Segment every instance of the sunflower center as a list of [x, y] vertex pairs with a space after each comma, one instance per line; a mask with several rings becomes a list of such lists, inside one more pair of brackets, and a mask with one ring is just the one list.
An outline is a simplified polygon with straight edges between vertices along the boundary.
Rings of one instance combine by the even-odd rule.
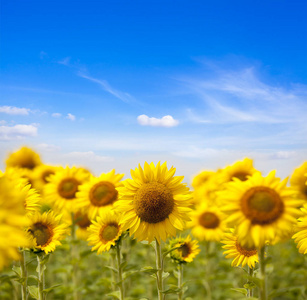
[[104, 241], [110, 241], [114, 239], [117, 235], [119, 231], [119, 228], [117, 224], [109, 224], [102, 228], [100, 234], [100, 238]]
[[80, 183], [74, 178], [67, 178], [63, 180], [62, 181], [58, 187], [58, 192], [60, 196], [67, 199], [71, 199], [75, 198], [75, 195], [78, 189], [78, 187]]
[[204, 227], [204, 228], [213, 229], [219, 226], [220, 221], [218, 217], [214, 213], [210, 212], [206, 212], [202, 214], [201, 214], [199, 218], [199, 221], [200, 225]]
[[231, 176], [237, 178], [242, 181], [246, 181], [247, 180], [247, 176], [251, 174], [248, 174], [244, 172], [237, 172]]
[[116, 190], [114, 185], [112, 183], [105, 181], [103, 181], [96, 184], [91, 188], [90, 193], [90, 199], [91, 203], [95, 206], [105, 206], [111, 204], [115, 201], [116, 201], [118, 195], [118, 191]]
[[179, 248], [178, 249], [178, 250], [181, 254], [182, 257], [185, 258], [189, 255], [191, 251], [190, 252], [190, 248], [187, 243], [185, 243]]
[[158, 223], [163, 221], [172, 213], [174, 205], [174, 201], [172, 192], [164, 185], [160, 183], [156, 182], [149, 183], [143, 184], [141, 188], [137, 191], [135, 195], [133, 204], [137, 215], [139, 216], [141, 220], [150, 223]]
[[238, 252], [243, 255], [247, 257], [249, 257], [257, 254], [257, 252], [256, 248], [252, 248], [242, 247], [237, 241], [236, 243], [236, 247]]
[[42, 180], [46, 183], [50, 182], [47, 180], [48, 176], [54, 174], [54, 171], [48, 170], [47, 170], [43, 172], [41, 176]]
[[40, 223], [35, 223], [30, 230], [31, 233], [36, 240], [36, 244], [39, 246], [44, 246], [48, 243], [52, 236], [52, 232], [50, 228], [44, 224]]
[[307, 184], [305, 184], [302, 189], [302, 194], [306, 196], [307, 196]]
[[84, 215], [79, 212], [77, 212], [74, 217], [76, 224], [81, 228], [86, 228], [91, 225], [91, 221], [89, 219], [87, 215]]
[[20, 166], [20, 167], [32, 170], [36, 167], [36, 163], [35, 162], [32, 158], [28, 158], [28, 159], [21, 161]]
[[277, 192], [271, 188], [265, 187], [254, 187], [246, 191], [241, 200], [241, 204], [242, 210], [246, 217], [251, 220], [252, 224], [259, 224], [263, 225], [272, 223], [279, 218], [282, 214], [284, 210], [284, 204]]

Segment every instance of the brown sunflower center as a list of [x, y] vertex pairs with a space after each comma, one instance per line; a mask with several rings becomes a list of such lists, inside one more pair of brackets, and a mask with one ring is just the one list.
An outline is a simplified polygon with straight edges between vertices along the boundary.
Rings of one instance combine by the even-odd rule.
[[251, 220], [252, 224], [259, 224], [263, 225], [272, 223], [279, 218], [282, 214], [284, 210], [284, 204], [277, 192], [271, 188], [265, 187], [259, 186], [261, 187], [254, 187], [248, 190], [244, 194], [241, 199], [241, 204], [242, 210], [246, 217]]
[[139, 216], [141, 220], [150, 223], [156, 223], [164, 221], [168, 216], [172, 213], [174, 205], [174, 201], [172, 192], [164, 185], [160, 183], [156, 182], [149, 183], [143, 184], [141, 188], [137, 191], [135, 195], [133, 204], [137, 215]]
[[67, 178], [62, 180], [58, 187], [58, 192], [60, 196], [64, 198], [69, 200], [75, 198], [75, 195], [78, 189], [80, 182], [78, 181], [74, 178]]
[[213, 229], [218, 227], [220, 223], [220, 219], [217, 216], [217, 215], [211, 212], [206, 212], [202, 214], [201, 214], [199, 218], [199, 222], [201, 226], [205, 227], [203, 228]]
[[41, 178], [45, 183], [46, 183], [50, 182], [47, 180], [48, 176], [49, 176], [55, 173], [56, 172], [49, 170], [47, 170], [42, 173]]
[[90, 199], [91, 203], [95, 206], [105, 206], [111, 204], [115, 201], [116, 201], [118, 195], [118, 191], [116, 190], [114, 185], [112, 183], [105, 181], [103, 181], [96, 184], [91, 188], [90, 193]]
[[252, 248], [242, 247], [237, 241], [236, 243], [236, 247], [238, 252], [243, 255], [247, 257], [249, 257], [257, 254], [257, 252], [256, 248]]
[[238, 178], [238, 179], [242, 181], [246, 181], [247, 180], [247, 176], [251, 174], [249, 174], [244, 172], [238, 172], [234, 173], [232, 177]]
[[74, 216], [75, 221], [77, 225], [81, 228], [86, 228], [91, 225], [91, 221], [89, 219], [87, 215], [82, 214], [79, 212], [77, 212]]
[[185, 243], [179, 248], [178, 249], [179, 253], [180, 252], [182, 257], [185, 258], [191, 253], [191, 250], [188, 244], [186, 243]]
[[29, 158], [24, 160], [20, 162], [20, 167], [23, 168], [29, 169], [32, 170], [36, 167], [36, 165], [35, 161], [31, 158], [29, 156]]
[[34, 224], [33, 224], [30, 230], [29, 230], [34, 238], [36, 239], [36, 244], [39, 246], [43, 246], [47, 245], [52, 237], [52, 232], [51, 228], [46, 225], [39, 222]]
[[101, 229], [100, 236], [101, 239], [106, 242], [109, 241], [114, 240], [117, 235], [119, 231], [119, 226], [116, 224], [109, 224], [107, 225]]
[[307, 198], [307, 183], [303, 186], [302, 187], [302, 194], [306, 196]]

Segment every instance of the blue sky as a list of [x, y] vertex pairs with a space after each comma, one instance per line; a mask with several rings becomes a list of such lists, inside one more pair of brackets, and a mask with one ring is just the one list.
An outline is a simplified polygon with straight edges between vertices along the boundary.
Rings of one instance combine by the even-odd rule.
[[4, 158], [8, 152], [27, 144], [40, 152], [47, 163], [76, 164], [86, 165], [97, 173], [108, 171], [112, 168], [125, 173], [146, 161], [166, 161], [177, 168], [178, 173], [189, 178], [202, 169], [216, 169], [248, 156], [254, 158], [256, 166], [265, 173], [275, 168], [281, 176], [286, 176], [306, 159], [307, 147], [307, 126], [306, 121], [307, 99], [307, 1], [87, 1], [28, 1], [2, 0], [1, 14], [0, 155]]

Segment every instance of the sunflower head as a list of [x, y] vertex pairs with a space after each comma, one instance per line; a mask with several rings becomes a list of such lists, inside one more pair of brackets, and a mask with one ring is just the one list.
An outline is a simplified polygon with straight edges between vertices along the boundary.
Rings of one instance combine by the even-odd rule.
[[180, 237], [178, 238], [172, 239], [169, 241], [168, 250], [170, 250], [174, 248], [178, 248], [171, 252], [170, 251], [170, 256], [176, 263], [181, 264], [192, 262], [195, 257], [197, 256], [200, 251], [197, 240], [192, 240], [190, 236], [189, 235], [185, 238]]
[[174, 176], [176, 170], [173, 167], [168, 170], [165, 162], [161, 166], [159, 162], [156, 167], [153, 163], [149, 164], [145, 162], [144, 169], [140, 166], [131, 172], [132, 179], [128, 179], [123, 182], [124, 186], [118, 188], [120, 197], [118, 201], [114, 203], [116, 209], [123, 215], [122, 222], [124, 230], [129, 229], [130, 235], [134, 235], [138, 240], [147, 240], [150, 242], [155, 239], [159, 242], [161, 239], [165, 241], [167, 237], [176, 235], [176, 229], [183, 230], [185, 226], [185, 221], [189, 220], [191, 194], [186, 184], [181, 183], [183, 176]]
[[123, 232], [122, 227], [120, 223], [120, 215], [115, 212], [111, 210], [104, 210], [106, 211], [101, 211], [95, 221], [92, 222], [88, 229], [89, 234], [88, 239], [89, 245], [92, 246], [92, 251], [97, 250], [98, 255], [99, 254], [105, 251], [109, 251], [111, 247], [115, 246], [117, 242], [118, 243]]
[[34, 151], [30, 148], [26, 147], [22, 147], [17, 151], [13, 153], [9, 154], [9, 155], [6, 161], [6, 165], [9, 169], [9, 167], [14, 167], [32, 170], [37, 166], [41, 164], [42, 163], [39, 154]]
[[222, 254], [224, 254], [226, 258], [233, 258], [231, 265], [237, 267], [241, 264], [243, 268], [246, 264], [251, 268], [254, 268], [256, 263], [258, 262], [258, 253], [256, 248], [252, 247], [242, 246], [239, 242], [237, 237], [234, 233], [234, 229], [231, 229], [229, 233], [225, 233], [225, 234], [222, 241], [220, 242], [224, 244], [223, 248], [227, 250]]
[[200, 173], [193, 177], [192, 183], [192, 187], [195, 189], [196, 189], [206, 184], [215, 173], [214, 171], [208, 171], [207, 170], [200, 172]]
[[275, 177], [275, 173], [273, 170], [267, 177], [263, 177], [257, 172], [247, 180], [243, 181], [237, 179], [225, 185], [225, 190], [218, 193], [220, 201], [224, 203], [222, 207], [223, 211], [229, 215], [227, 219], [230, 224], [236, 226], [236, 232], [240, 244], [249, 247], [263, 247], [266, 241], [272, 242], [275, 238], [281, 238], [286, 235], [292, 230], [292, 226], [296, 223], [296, 217], [301, 214], [297, 208], [302, 204], [302, 200], [295, 198], [295, 192], [293, 189], [286, 187], [287, 179], [280, 181], [280, 179]]
[[299, 197], [307, 201], [307, 162], [304, 162], [301, 166], [295, 169], [290, 179], [291, 188], [292, 186], [297, 192]]
[[43, 251], [47, 254], [54, 251], [57, 245], [61, 245], [61, 241], [69, 232], [69, 224], [61, 222], [61, 215], [56, 215], [51, 211], [41, 214], [36, 212], [31, 218], [31, 224], [27, 231], [29, 240], [32, 242], [32, 249], [35, 251]]
[[42, 164], [38, 166], [33, 170], [32, 179], [33, 183], [33, 187], [40, 191], [42, 191], [44, 187], [49, 181], [49, 176], [55, 174], [57, 168], [58, 167], [49, 165]]

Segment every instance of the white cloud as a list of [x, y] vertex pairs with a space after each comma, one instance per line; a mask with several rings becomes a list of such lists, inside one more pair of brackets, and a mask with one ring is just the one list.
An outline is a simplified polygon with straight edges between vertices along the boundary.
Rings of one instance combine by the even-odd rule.
[[41, 151], [51, 152], [58, 151], [62, 148], [60, 147], [55, 145], [43, 143], [39, 144], [35, 147]]
[[0, 125], [5, 125], [7, 122], [4, 120], [0, 120]]
[[59, 118], [63, 115], [60, 113], [52, 113], [52, 115], [51, 116], [55, 118]]
[[70, 62], [71, 58], [69, 57], [67, 57], [59, 61], [58, 62], [58, 63], [63, 65], [68, 66], [70, 65]]
[[76, 164], [80, 164], [96, 162], [98, 163], [105, 162], [113, 161], [113, 158], [106, 156], [101, 156], [96, 154], [92, 151], [89, 151], [85, 152], [71, 152], [64, 155], [64, 156], [68, 161]]
[[68, 113], [66, 117], [68, 119], [72, 121], [75, 121], [76, 119], [76, 118], [73, 114], [69, 113]]
[[37, 130], [38, 132], [37, 124], [26, 125], [20, 124], [18, 124], [14, 126], [0, 126], [0, 140], [4, 140], [23, 139], [28, 137], [32, 137], [37, 136]]
[[11, 115], [28, 115], [30, 111], [30, 109], [24, 108], [20, 108], [12, 106], [0, 106], [0, 113], [3, 113]]
[[143, 126], [165, 127], [174, 127], [178, 125], [179, 123], [179, 121], [175, 120], [172, 116], [168, 115], [162, 117], [161, 119], [153, 117], [148, 117], [148, 116], [143, 114], [143, 115], [138, 116], [137, 119], [138, 123]]

